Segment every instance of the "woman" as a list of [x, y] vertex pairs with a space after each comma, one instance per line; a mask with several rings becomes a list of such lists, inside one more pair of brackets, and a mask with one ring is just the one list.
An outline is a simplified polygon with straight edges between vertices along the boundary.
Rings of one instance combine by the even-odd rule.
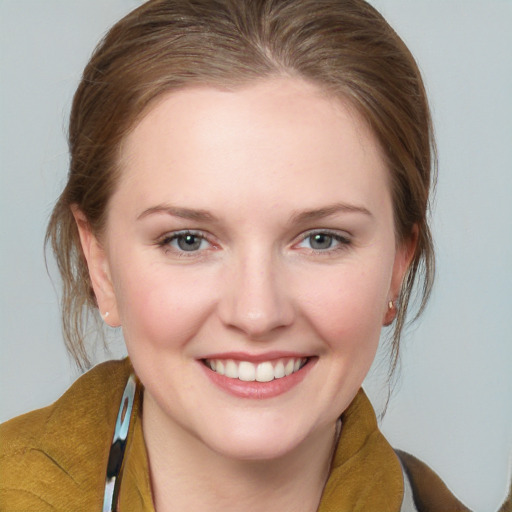
[[85, 311], [94, 310], [113, 328], [121, 325], [131, 361], [104, 364], [84, 376], [53, 406], [4, 425], [2, 496], [7, 509], [88, 509], [103, 508], [174, 510], [401, 510], [466, 510], [428, 468], [406, 454], [398, 458], [378, 431], [371, 406], [359, 388], [374, 357], [382, 325], [392, 325], [394, 365], [411, 292], [424, 267], [423, 305], [431, 288], [433, 258], [427, 215], [432, 146], [430, 119], [421, 78], [411, 55], [382, 18], [364, 2], [307, 2], [148, 2], [115, 26], [92, 57], [75, 97], [70, 126], [71, 167], [68, 183], [55, 209], [48, 230], [64, 280], [64, 329], [71, 351], [79, 361], [87, 362], [82, 322]]

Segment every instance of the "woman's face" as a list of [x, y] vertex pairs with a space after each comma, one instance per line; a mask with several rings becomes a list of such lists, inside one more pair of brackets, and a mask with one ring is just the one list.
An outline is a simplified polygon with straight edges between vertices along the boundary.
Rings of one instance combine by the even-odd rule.
[[387, 170], [375, 139], [359, 116], [345, 103], [328, 97], [311, 85], [292, 79], [271, 79], [229, 92], [206, 87], [186, 89], [164, 97], [128, 135], [121, 152], [121, 179], [110, 203], [102, 246], [81, 230], [100, 310], [109, 311], [108, 322], [121, 325], [132, 363], [145, 388], [144, 414], [152, 414], [164, 429], [177, 430], [223, 455], [246, 459], [264, 459], [282, 456], [332, 427], [357, 392], [374, 358], [382, 325], [388, 318], [388, 302], [396, 297], [408, 260], [407, 250], [396, 245]]

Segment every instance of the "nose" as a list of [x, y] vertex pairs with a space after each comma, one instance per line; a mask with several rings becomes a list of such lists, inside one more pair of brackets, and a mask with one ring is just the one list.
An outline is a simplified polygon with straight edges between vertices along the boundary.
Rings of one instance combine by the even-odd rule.
[[289, 326], [294, 320], [294, 310], [291, 298], [287, 292], [287, 288], [283, 274], [271, 255], [262, 255], [259, 250], [259, 255], [254, 252], [249, 256], [241, 257], [231, 266], [224, 282], [224, 287], [219, 306], [219, 315], [223, 323], [230, 328], [234, 328], [244, 333], [249, 339], [262, 339], [270, 335], [279, 328]]

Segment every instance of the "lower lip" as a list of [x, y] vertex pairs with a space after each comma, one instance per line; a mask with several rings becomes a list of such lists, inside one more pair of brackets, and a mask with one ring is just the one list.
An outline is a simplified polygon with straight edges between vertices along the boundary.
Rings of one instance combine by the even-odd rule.
[[210, 369], [202, 361], [200, 364], [209, 379], [218, 387], [234, 396], [241, 398], [254, 399], [266, 399], [276, 397], [289, 391], [300, 383], [307, 375], [316, 362], [316, 358], [310, 358], [306, 364], [299, 370], [288, 376], [267, 382], [260, 382], [254, 381], [248, 382], [237, 379], [230, 378], [219, 374]]

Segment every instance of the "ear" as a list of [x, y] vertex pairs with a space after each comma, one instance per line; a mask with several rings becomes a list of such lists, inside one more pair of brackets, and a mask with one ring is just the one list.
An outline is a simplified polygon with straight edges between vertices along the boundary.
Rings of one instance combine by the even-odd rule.
[[[410, 235], [406, 238], [398, 245], [396, 250], [390, 287], [383, 322], [385, 326], [390, 325], [395, 319], [397, 312], [396, 302], [400, 295], [402, 284], [408, 269], [414, 257], [418, 241], [418, 226], [415, 224], [412, 229]], [[388, 307], [391, 303], [394, 307]]]
[[100, 313], [104, 321], [112, 327], [116, 327], [120, 325], [117, 303], [112, 283], [108, 259], [106, 252], [93, 232], [89, 222], [81, 210], [74, 205], [71, 209], [78, 228], [82, 249], [86, 260], [91, 281], [94, 292]]

